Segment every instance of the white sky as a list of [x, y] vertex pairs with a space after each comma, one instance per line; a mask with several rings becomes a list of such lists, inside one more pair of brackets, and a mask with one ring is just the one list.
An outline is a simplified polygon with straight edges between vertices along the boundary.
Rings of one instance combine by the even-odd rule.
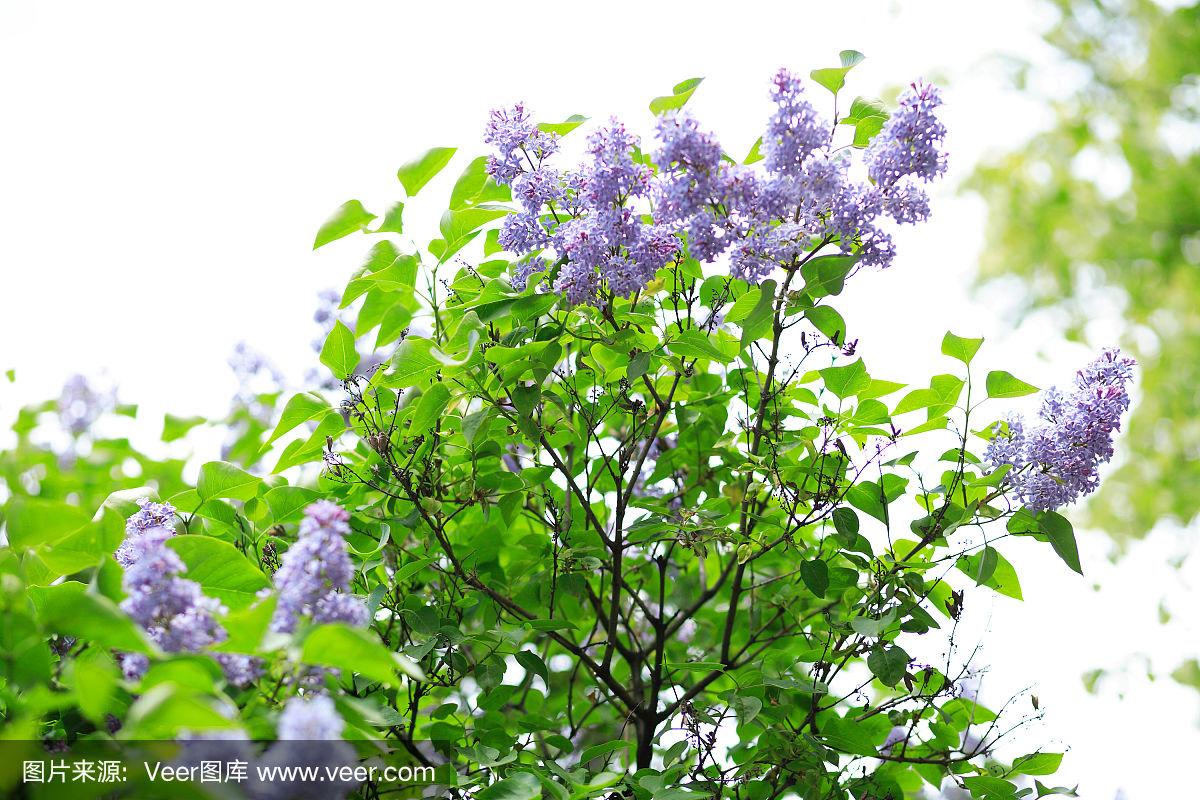
[[[55, 395], [67, 374], [107, 372], [125, 401], [143, 405], [143, 434], [157, 434], [163, 412], [221, 414], [235, 386], [225, 361], [236, 341], [247, 340], [295, 379], [313, 364], [311, 315], [317, 290], [343, 284], [366, 248], [360, 236], [311, 252], [316, 227], [343, 201], [357, 197], [378, 213], [403, 194], [394, 176], [396, 166], [432, 145], [458, 145], [472, 156], [483, 151], [478, 138], [489, 107], [524, 98], [542, 119], [617, 114], [643, 133], [651, 129], [646, 103], [685, 77], [707, 76], [690, 106], [734, 154], [746, 152], [767, 117], [766, 79], [781, 64], [800, 71], [836, 64], [840, 48], [866, 52], [846, 92], [873, 95], [920, 75], [946, 82], [952, 178], [935, 197], [935, 221], [898, 237], [900, 255], [890, 272], [858, 277], [841, 306], [870, 366], [890, 379], [911, 380], [946, 369], [937, 352], [944, 329], [989, 337], [983, 367], [1007, 367], [1042, 387], [1066, 378], [1088, 353], [1059, 341], [1045, 320], [1013, 330], [1002, 315], [1005, 298], [968, 299], [965, 288], [982, 242], [983, 204], [951, 190], [980, 154], [1016, 143], [1046, 120], [1037, 105], [1005, 88], [993, 54], [1016, 53], [1047, 64], [1037, 33], [1048, 18], [1031, 2], [767, 3], [408, 4], [399, 2], [71, 2], [0, 0], [0, 370], [16, 368], [17, 384], [0, 384], [0, 419], [20, 403]], [[1027, 603], [998, 600], [967, 615], [989, 629], [983, 661], [995, 664], [982, 699], [1034, 684], [1048, 715], [1028, 741], [1051, 739], [1071, 746], [1059, 782], [1081, 781], [1084, 798], [1147, 800], [1180, 795], [1168, 765], [1188, 763], [1200, 745], [1198, 697], [1164, 677], [1196, 643], [1196, 570], [1180, 576], [1164, 563], [1181, 548], [1177, 537], [1163, 531], [1114, 568], [1105, 562], [1106, 539], [1089, 535], [1081, 542], [1089, 578], [1073, 576], [1046, 551], [1015, 552]], [[1096, 696], [1084, 694], [1079, 676], [1090, 668], [1136, 666]], [[1155, 606], [1164, 592], [1177, 615], [1190, 610], [1190, 620], [1160, 627]], [[1071, 74], [1049, 68], [1034, 74], [1034, 86], [1059, 91]], [[1110, 312], [1097, 314], [1097, 345], [1115, 335]], [[431, 208], [444, 198], [445, 186], [431, 185], [419, 197]], [[1149, 653], [1159, 681], [1148, 680], [1134, 653]]]

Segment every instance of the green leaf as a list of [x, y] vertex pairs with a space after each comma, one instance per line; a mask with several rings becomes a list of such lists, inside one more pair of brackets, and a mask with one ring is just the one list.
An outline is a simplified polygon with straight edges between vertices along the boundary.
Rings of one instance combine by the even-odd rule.
[[652, 114], [658, 115], [670, 110], [682, 108], [688, 101], [696, 89], [704, 79], [700, 78], [691, 78], [674, 86], [672, 94], [655, 98], [648, 106]]
[[249, 473], [230, 463], [221, 461], [215, 461], [202, 464], [197, 485], [197, 493], [201, 501], [216, 498], [221, 498], [241, 500], [248, 500], [256, 496], [259, 487], [262, 483], [262, 479]]
[[886, 121], [886, 117], [872, 116], [864, 119], [856, 123], [852, 145], [857, 148], [864, 148], [868, 146], [873, 138], [881, 131], [883, 126]]
[[421, 384], [443, 365], [431, 354], [433, 344], [430, 340], [420, 337], [410, 336], [401, 343], [389, 361], [391, 365], [387, 378], [387, 386], [394, 388], [408, 388]]
[[537, 127], [543, 132], [556, 134], [561, 137], [568, 134], [589, 120], [587, 116], [576, 114], [559, 123], [539, 123]]
[[226, 707], [215, 698], [197, 693], [194, 689], [172, 682], [164, 682], [142, 693], [130, 708], [121, 735], [144, 740], [170, 740], [183, 730], [194, 732], [238, 728], [238, 721], [229, 715]]
[[859, 51], [851, 50], [843, 50], [839, 54], [842, 67], [849, 70], [866, 59], [865, 55]]
[[487, 157], [479, 156], [470, 163], [457, 180], [451, 192], [449, 208], [456, 211], [486, 202], [497, 201], [507, 201], [511, 199], [511, 190], [506, 186], [498, 185], [487, 173]]
[[137, 625], [108, 598], [88, 590], [87, 586], [78, 582], [65, 582], [51, 587], [28, 587], [28, 594], [36, 609], [42, 625], [46, 630], [74, 636], [104, 646], [129, 652], [152, 654], [157, 650]]
[[868, 666], [872, 673], [885, 685], [891, 687], [896, 685], [901, 679], [906, 671], [910, 656], [900, 646], [888, 646], [880, 643], [873, 648], [867, 659]]
[[90, 516], [78, 507], [55, 501], [18, 495], [12, 498], [5, 509], [7, 538], [10, 545], [15, 549], [20, 550], [61, 541], [90, 523]]
[[741, 342], [742, 346], [768, 335], [772, 331], [773, 315], [772, 307], [777, 283], [773, 280], [767, 280], [756, 290], [748, 291], [737, 300], [726, 316], [726, 321], [738, 324], [742, 329]]
[[836, 366], [823, 369], [819, 371], [826, 388], [838, 398], [843, 399], [854, 395], [870, 385], [871, 380], [860, 358], [844, 366]]
[[373, 681], [396, 687], [403, 685], [396, 673], [399, 669], [415, 680], [425, 679], [418, 667], [410, 660], [393, 652], [383, 645], [374, 633], [340, 623], [318, 626], [305, 638], [300, 659], [303, 663], [338, 668], [348, 673], [357, 673]]
[[541, 677], [548, 686], [550, 681], [548, 668], [543, 659], [535, 652], [526, 650], [522, 650], [517, 653], [515, 657], [517, 662], [526, 670]]
[[835, 344], [840, 345], [846, 341], [847, 328], [844, 319], [840, 313], [832, 307], [824, 305], [817, 305], [804, 310], [804, 315], [815, 328]]
[[812, 79], [836, 95], [844, 86], [847, 73], [865, 58], [860, 52], [851, 50], [845, 50], [840, 53], [842, 67], [813, 70], [810, 74]]
[[879, 484], [872, 481], [862, 481], [853, 486], [846, 494], [846, 500], [856, 508], [870, 515], [884, 524], [888, 524], [888, 513], [887, 506], [884, 502]]
[[1072, 524], [1064, 517], [1056, 512], [1050, 511], [1042, 514], [1039, 520], [1041, 531], [1046, 534], [1054, 550], [1069, 568], [1081, 575], [1083, 574], [1080, 562], [1077, 544]]
[[805, 281], [805, 291], [814, 299], [826, 296], [834, 296], [842, 291], [846, 279], [857, 260], [857, 256], [839, 255], [830, 255], [813, 258], [801, 267], [801, 275]]
[[863, 756], [877, 755], [877, 739], [871, 735], [867, 723], [856, 722], [849, 718], [831, 716], [822, 723], [820, 734], [828, 746], [839, 752]]
[[415, 160], [408, 162], [399, 168], [397, 176], [403, 186], [408, 197], [412, 198], [435, 176], [445, 167], [456, 152], [456, 148], [436, 147], [429, 150]]
[[423, 558], [407, 563], [399, 569], [391, 580], [392, 585], [400, 585], [424, 569], [437, 561], [437, 558]]
[[613, 753], [618, 751], [627, 749], [631, 746], [630, 742], [622, 740], [611, 741], [591, 746], [581, 752], [579, 762], [581, 764], [586, 764], [594, 759], [609, 756]]
[[403, 202], [395, 202], [388, 210], [385, 214], [382, 222], [375, 232], [379, 233], [386, 232], [396, 233], [398, 234], [403, 233], [403, 213], [405, 205]]
[[563, 619], [532, 619], [524, 622], [525, 626], [530, 629], [542, 632], [549, 632], [563, 630], [574, 630], [578, 627], [573, 623]]
[[367, 226], [377, 216], [367, 211], [358, 200], [350, 200], [340, 206], [326, 221], [319, 230], [314, 241], [313, 250], [317, 249], [328, 243], [348, 235], [354, 232], [364, 230]]
[[667, 343], [670, 350], [676, 356], [707, 359], [729, 364], [736, 358], [739, 347], [736, 339], [728, 342], [695, 329], [689, 329], [684, 331], [675, 339]]
[[999, 554], [992, 546], [985, 546], [972, 568], [976, 570], [975, 574], [970, 575], [975, 581], [977, 585], [982, 585], [988, 582], [993, 576], [998, 565]]
[[827, 563], [820, 559], [802, 562], [800, 568], [801, 576], [805, 584], [813, 594], [820, 598], [824, 598], [829, 586], [829, 572]]
[[172, 442], [183, 438], [193, 428], [206, 422], [206, 418], [198, 416], [188, 417], [182, 417], [167, 413], [164, 417], [164, 422], [161, 437], [164, 442]]
[[846, 124], [855, 125], [868, 117], [881, 117], [886, 119], [888, 115], [883, 102], [879, 99], [860, 97], [855, 98], [851, 105], [849, 113], [839, 121], [839, 124]]
[[197, 534], [171, 537], [166, 545], [176, 552], [187, 567], [186, 578], [200, 584], [206, 595], [218, 599], [229, 609], [241, 609], [255, 602], [259, 591], [270, 588], [271, 584], [262, 571], [234, 546], [226, 542], [210, 536]]
[[752, 164], [763, 160], [765, 156], [761, 153], [762, 141], [761, 135], [752, 146], [746, 157], [744, 158], [742, 163], [746, 165]]
[[338, 380], [344, 380], [352, 374], [358, 363], [359, 358], [355, 343], [355, 336], [345, 324], [337, 320], [332, 330], [326, 338], [319, 357], [321, 363], [328, 367]]
[[439, 228], [445, 243], [444, 249], [437, 253], [440, 262], [445, 262], [476, 236], [479, 229], [486, 224], [509, 214], [509, 209], [483, 205], [479, 206], [469, 206], [459, 210], [447, 210], [442, 216]]
[[1022, 593], [1017, 574], [1013, 567], [1002, 554], [992, 548], [988, 548], [994, 553], [995, 564], [993, 568], [983, 564], [984, 555], [980, 553], [960, 557], [955, 564], [958, 569], [974, 580], [978, 575], [987, 574], [986, 579], [981, 584], [987, 586], [1001, 594], [1019, 600], [1023, 599]]
[[290, 398], [283, 411], [278, 424], [266, 444], [271, 444], [282, 436], [303, 423], [319, 418], [332, 411], [331, 407], [327, 401], [314, 393], [301, 393]]
[[851, 509], [844, 507], [837, 507], [832, 514], [832, 519], [836, 530], [838, 534], [843, 540], [848, 536], [852, 541], [858, 535], [860, 528], [860, 522], [856, 513]]
[[1038, 391], [1037, 387], [1020, 380], [1006, 371], [992, 371], [987, 375], [986, 386], [989, 397], [999, 399], [1014, 398], [1028, 395]]
[[406, 435], [411, 436], [417, 436], [423, 434], [430, 429], [446, 409], [450, 399], [450, 392], [445, 383], [436, 382], [427, 391], [423, 393], [417, 402]]
[[311, 489], [295, 486], [279, 486], [269, 490], [264, 497], [271, 515], [272, 522], [279, 523], [292, 519], [303, 508], [320, 498], [321, 494]]
[[514, 772], [507, 777], [487, 787], [475, 796], [481, 800], [540, 800], [542, 796], [541, 784], [535, 776], [527, 772]]
[[944, 336], [941, 347], [941, 353], [961, 361], [965, 364], [969, 364], [983, 343], [984, 338], [966, 338], [960, 337], [949, 331]]
[[1063, 753], [1034, 753], [1018, 757], [1012, 764], [1012, 772], [1020, 774], [1038, 776], [1052, 775], [1056, 772], [1061, 764], [1063, 757]]
[[1016, 800], [1016, 786], [1009, 782], [999, 778], [988, 776], [975, 776], [963, 778], [963, 784], [970, 792], [972, 797], [981, 800]]
[[260, 651], [264, 638], [268, 633], [278, 599], [273, 595], [268, 595], [245, 607], [231, 610], [221, 622], [228, 635], [226, 640], [213, 648], [218, 651], [247, 654], [254, 654]]

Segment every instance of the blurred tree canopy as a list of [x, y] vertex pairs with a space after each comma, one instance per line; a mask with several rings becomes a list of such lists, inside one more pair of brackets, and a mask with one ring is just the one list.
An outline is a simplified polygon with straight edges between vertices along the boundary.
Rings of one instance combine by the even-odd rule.
[[1087, 73], [1080, 89], [1054, 102], [1055, 123], [1019, 148], [983, 163], [969, 183], [989, 204], [989, 237], [981, 267], [982, 281], [1016, 275], [1027, 286], [1022, 312], [1051, 307], [1067, 313], [1070, 337], [1082, 340], [1086, 323], [1095, 315], [1096, 291], [1119, 290], [1125, 329], [1120, 332], [1142, 362], [1140, 399], [1128, 426], [1126, 458], [1088, 509], [1092, 523], [1110, 532], [1118, 542], [1144, 536], [1159, 519], [1174, 519], [1186, 524], [1200, 512], [1200, 145], [1200, 3], [1167, 8], [1149, 0], [1052, 0], [1060, 16], [1044, 38], [1063, 57], [1063, 77]]

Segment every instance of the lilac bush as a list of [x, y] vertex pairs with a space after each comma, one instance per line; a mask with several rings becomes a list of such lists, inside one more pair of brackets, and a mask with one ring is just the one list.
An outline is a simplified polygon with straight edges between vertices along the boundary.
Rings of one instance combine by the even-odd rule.
[[[1094, 490], [1128, 404], [1133, 362], [1108, 350], [1066, 390], [1046, 392], [1038, 419], [994, 424], [997, 403], [1038, 391], [1002, 369], [979, 373], [981, 340], [946, 332], [940, 348], [951, 364], [915, 384], [908, 364], [869, 367], [836, 304], [848, 280], [894, 264], [894, 230], [930, 218], [929, 184], [947, 172], [939, 90], [920, 80], [907, 86], [891, 114], [881, 101], [838, 98], [860, 53], [843, 52], [840, 66], [801, 76], [782, 69], [764, 84], [764, 133], [740, 162], [684, 107], [700, 81], [685, 81], [651, 103], [652, 123], [605, 120], [580, 132], [582, 164], [563, 164], [564, 140], [584, 119], [541, 124], [522, 103], [492, 112], [483, 136], [492, 153], [471, 159], [454, 182], [435, 237], [423, 246], [405, 212], [456, 152], [436, 147], [397, 170], [406, 195], [380, 216], [350, 200], [317, 232], [316, 247], [362, 232], [375, 243], [329, 311], [319, 357], [328, 377], [283, 401], [276, 426], [201, 467], [194, 487], [176, 484], [125, 520], [128, 493], [107, 498], [94, 519], [67, 504], [5, 508], [7, 539], [38, 558], [0, 560], [4, 591], [29, 579], [37, 603], [11, 602], [12, 631], [74, 666], [49, 679], [81, 715], [36, 712], [40, 724], [79, 739], [114, 727], [134, 741], [211, 728], [278, 740], [261, 755], [264, 766], [418, 763], [428, 773], [403, 787], [368, 779], [360, 795], [661, 800], [920, 797], [945, 780], [988, 800], [1022, 796], [1016, 782], [1053, 773], [1063, 755], [1040, 749], [1024, 757], [1001, 746], [1032, 713], [965, 689], [979, 670], [954, 637], [976, 591], [1023, 596], [1007, 536], [1031, 536], [1076, 571], [1082, 568], [1070, 521], [1053, 512]], [[315, 783], [245, 786], [254, 798], [312, 796]], [[135, 650], [121, 656], [125, 682], [102, 649]], [[112, 689], [105, 698], [80, 694], [89, 681]], [[350, 782], [320, 787], [326, 797], [350, 791]], [[386, 360], [361, 359], [360, 340]], [[64, 607], [92, 615], [78, 627]]]

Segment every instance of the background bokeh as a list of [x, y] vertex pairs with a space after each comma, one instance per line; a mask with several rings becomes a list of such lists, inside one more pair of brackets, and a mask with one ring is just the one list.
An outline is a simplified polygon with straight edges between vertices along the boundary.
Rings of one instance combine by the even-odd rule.
[[[896, 266], [852, 283], [845, 304], [870, 362], [892, 364], [896, 380], [929, 372], [948, 318], [957, 333], [988, 336], [990, 358], [1043, 387], [1064, 379], [1099, 345], [1121, 342], [1143, 361], [1133, 416], [1103, 491], [1078, 514], [1086, 579], [1046, 559], [1022, 576], [1025, 604], [1002, 598], [971, 610], [963, 641], [984, 641], [983, 700], [1030, 688], [1048, 713], [1029, 737], [1069, 749], [1059, 783], [1081, 783], [1081, 797], [1138, 800], [1186, 796], [1178, 771], [1200, 748], [1200, 598], [1194, 518], [1200, 507], [1200, 18], [1197, 6], [1131, 1], [1014, 0], [1010, 2], [796, 3], [413, 4], [395, 2], [107, 3], [2, 0], [0, 9], [0, 371], [13, 369], [14, 380], [0, 382], [0, 416], [6, 428], [22, 405], [58, 396], [72, 375], [82, 373], [101, 404], [137, 404], [109, 425], [168, 466], [171, 480], [238, 441], [185, 423], [192, 416], [233, 417], [253, 431], [255, 393], [278, 384], [303, 385], [316, 361], [310, 345], [332, 313], [318, 296], [356, 268], [360, 243], [346, 240], [312, 253], [312, 234], [331, 210], [353, 196], [378, 209], [396, 196], [394, 167], [431, 145], [483, 151], [477, 137], [490, 106], [523, 98], [543, 119], [616, 114], [645, 135], [652, 129], [646, 102], [687, 76], [707, 77], [690, 106], [737, 155], [750, 148], [767, 114], [767, 77], [782, 64], [801, 71], [833, 63], [843, 47], [867, 53], [848, 91], [891, 97], [901, 78], [924, 76], [945, 85], [952, 178], [935, 190], [933, 222], [899, 236]], [[175, 416], [176, 442], [160, 442], [167, 412]]]

